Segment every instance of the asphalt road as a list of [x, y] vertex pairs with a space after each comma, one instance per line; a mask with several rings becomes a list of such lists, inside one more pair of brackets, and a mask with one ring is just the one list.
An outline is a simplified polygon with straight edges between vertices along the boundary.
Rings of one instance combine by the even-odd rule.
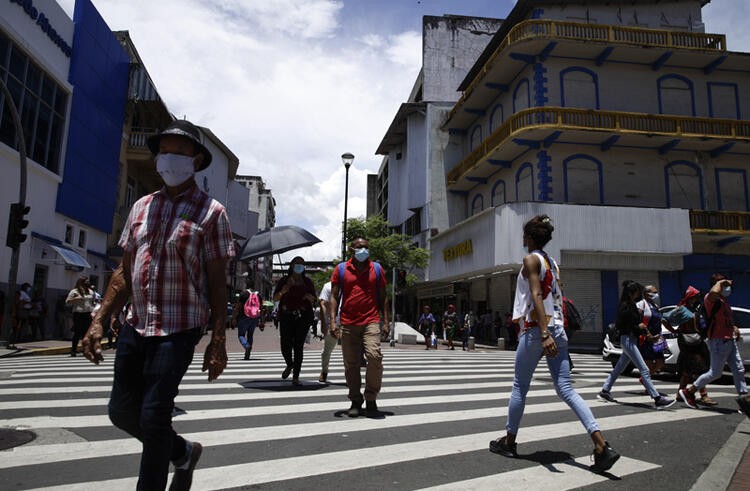
[[[502, 434], [512, 380], [513, 352], [425, 351], [421, 349], [384, 349], [385, 378], [379, 404], [385, 419], [349, 418], [341, 414], [348, 406], [339, 350], [334, 352], [329, 385], [318, 384], [319, 356], [313, 344], [307, 352], [299, 390], [279, 378], [284, 363], [276, 350], [256, 351], [248, 362], [236, 348], [226, 372], [217, 382], [207, 384], [197, 356], [181, 387], [174, 427], [188, 438], [199, 441], [206, 447], [195, 475], [194, 489], [501, 489], [524, 486], [529, 489], [690, 489], [744, 418], [735, 411], [732, 385], [713, 386], [709, 394], [721, 403], [716, 409], [691, 410], [678, 403], [668, 410], [656, 411], [635, 377], [622, 377], [612, 390], [619, 403], [599, 402], [594, 398], [611, 367], [595, 355], [575, 355], [575, 386], [589, 403], [607, 439], [623, 457], [607, 475], [589, 472], [591, 444], [573, 413], [556, 396], [544, 362], [536, 372], [519, 436], [519, 459], [509, 459], [487, 452], [488, 441]], [[0, 489], [9, 489], [134, 489], [141, 445], [110, 425], [105, 410], [111, 379], [112, 355], [98, 368], [79, 358], [38, 356], [0, 360], [0, 427], [29, 429], [39, 435], [35, 441], [0, 454]], [[658, 381], [657, 388], [673, 395], [677, 385], [673, 378]], [[272, 346], [277, 332], [267, 328], [257, 342]]]

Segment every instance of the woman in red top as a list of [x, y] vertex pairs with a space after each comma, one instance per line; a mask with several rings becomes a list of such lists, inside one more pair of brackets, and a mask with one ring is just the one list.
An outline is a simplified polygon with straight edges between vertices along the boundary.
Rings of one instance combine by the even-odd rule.
[[305, 274], [305, 262], [302, 257], [298, 256], [292, 259], [287, 275], [277, 282], [273, 297], [274, 301], [280, 302], [278, 310], [280, 325], [281, 351], [287, 365], [282, 374], [282, 379], [286, 379], [293, 370], [293, 385], [301, 385], [299, 378], [303, 357], [304, 342], [313, 318], [313, 307], [316, 301], [315, 288], [313, 283]]
[[710, 368], [693, 383], [677, 393], [689, 407], [696, 408], [694, 393], [721, 376], [725, 362], [729, 367], [733, 376], [734, 382], [738, 395], [736, 401], [744, 413], [750, 417], [750, 402], [747, 398], [747, 387], [744, 376], [745, 372], [742, 360], [739, 354], [736, 340], [739, 336], [739, 328], [733, 323], [732, 312], [727, 298], [731, 295], [732, 281], [718, 272], [711, 276], [711, 289], [704, 299], [705, 310], [707, 317], [707, 341], [710, 353]]

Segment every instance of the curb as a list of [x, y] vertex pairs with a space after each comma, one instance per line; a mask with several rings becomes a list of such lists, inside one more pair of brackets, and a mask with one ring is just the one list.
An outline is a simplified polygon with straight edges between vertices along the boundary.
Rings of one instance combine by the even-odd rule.
[[700, 491], [708, 489], [724, 490], [729, 486], [750, 442], [750, 419], [743, 416], [743, 421], [736, 427], [735, 431], [716, 454], [708, 466], [691, 488], [691, 491]]
[[[27, 356], [54, 355], [60, 355], [69, 354], [71, 350], [70, 346], [63, 346], [61, 347], [33, 348], [23, 348], [3, 354], [0, 354], [0, 358], [24, 357]], [[109, 349], [109, 342], [104, 340], [101, 344], [103, 349]], [[80, 349], [77, 353], [81, 353]]]

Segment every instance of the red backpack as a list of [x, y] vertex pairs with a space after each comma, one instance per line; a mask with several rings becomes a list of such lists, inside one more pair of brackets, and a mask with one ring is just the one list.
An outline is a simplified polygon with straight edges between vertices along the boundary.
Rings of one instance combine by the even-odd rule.
[[247, 300], [244, 305], [244, 313], [246, 317], [251, 318], [258, 318], [260, 314], [260, 299], [257, 293], [251, 291]]

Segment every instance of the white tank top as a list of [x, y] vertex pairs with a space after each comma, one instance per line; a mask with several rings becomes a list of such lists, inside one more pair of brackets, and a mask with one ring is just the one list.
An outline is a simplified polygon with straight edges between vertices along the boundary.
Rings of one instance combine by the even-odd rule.
[[[553, 258], [538, 251], [533, 251], [540, 261], [540, 281], [544, 284], [548, 269], [546, 256], [551, 264], [550, 269], [550, 277], [545, 281], [548, 281], [549, 293], [543, 300], [544, 307], [546, 315], [550, 318], [548, 326], [558, 325], [563, 327], [564, 323], [562, 311], [562, 293], [559, 284], [559, 268]], [[513, 313], [513, 319], [521, 324], [521, 328], [529, 324], [536, 325], [532, 296], [528, 279], [520, 271], [518, 275], [515, 294]]]

